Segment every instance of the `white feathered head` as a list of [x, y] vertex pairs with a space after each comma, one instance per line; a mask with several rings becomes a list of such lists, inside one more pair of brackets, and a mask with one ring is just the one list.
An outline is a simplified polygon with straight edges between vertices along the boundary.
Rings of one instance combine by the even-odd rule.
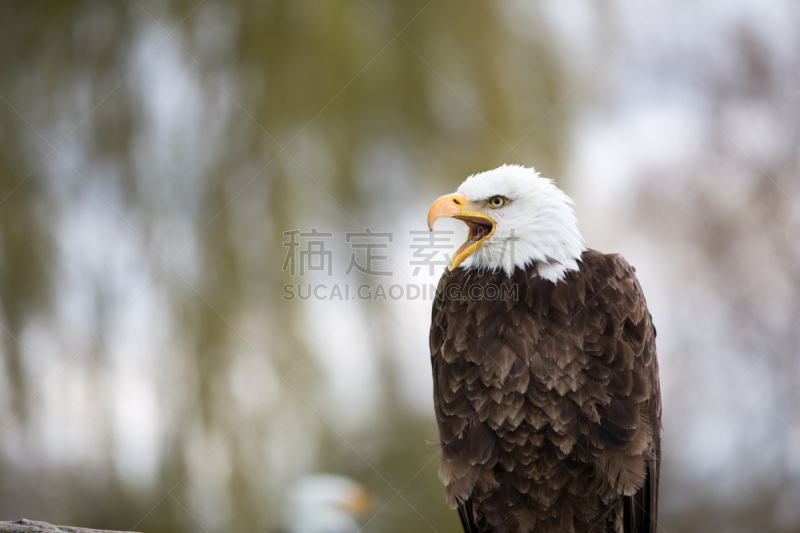
[[576, 270], [584, 245], [572, 207], [573, 201], [550, 180], [542, 177], [533, 169], [515, 165], [505, 165], [496, 169], [471, 176], [462, 183], [454, 194], [445, 195], [434, 202], [428, 213], [428, 225], [430, 230], [437, 219], [448, 217], [464, 221], [469, 226], [469, 238], [452, 257], [449, 268], [483, 268], [495, 270], [502, 269], [509, 275], [517, 268], [524, 268], [536, 262], [539, 275], [554, 282], [564, 277], [567, 270]]

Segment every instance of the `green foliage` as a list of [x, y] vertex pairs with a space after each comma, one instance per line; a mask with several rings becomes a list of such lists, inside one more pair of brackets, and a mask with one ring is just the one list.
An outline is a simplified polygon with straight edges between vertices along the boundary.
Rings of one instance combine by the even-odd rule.
[[[167, 357], [159, 358], [150, 378], [160, 397], [159, 467], [142, 482], [131, 482], [117, 464], [121, 451], [112, 431], [100, 431], [98, 450], [90, 464], [41, 461], [36, 452], [23, 454], [24, 463], [0, 456], [0, 509], [4, 514], [86, 526], [156, 532], [210, 530], [262, 531], [276, 526], [284, 485], [309, 469], [349, 474], [374, 490], [382, 507], [364, 531], [458, 530], [457, 516], [447, 508], [436, 472], [435, 426], [431, 414], [412, 409], [400, 393], [388, 319], [375, 321], [382, 396], [376, 400], [380, 416], [356, 429], [340, 430], [322, 419], [326, 394], [324, 375], [310, 357], [309, 314], [302, 303], [280, 301], [283, 230], [305, 226], [312, 215], [343, 231], [386, 222], [374, 213], [395, 213], [397, 198], [382, 193], [391, 175], [363, 171], [365, 158], [385, 148], [405, 162], [398, 188], [408, 201], [451, 189], [467, 175], [506, 163], [528, 163], [556, 177], [562, 168], [569, 103], [557, 105], [567, 90], [561, 59], [551, 50], [547, 29], [532, 19], [528, 36], [510, 31], [505, 5], [485, 2], [328, 1], [173, 2], [4, 2], [0, 8], [0, 211], [0, 316], [8, 409], [0, 419], [5, 434], [37, 442], [40, 434], [29, 428], [50, 409], [44, 395], [36, 401], [29, 382], [42, 371], [21, 343], [27, 326], [37, 323], [61, 341], [54, 378], [69, 363], [70, 371], [56, 378], [60, 384], [85, 375], [89, 403], [80, 405], [105, 429], [113, 427], [110, 405], [116, 384], [103, 369], [116, 365], [103, 331], [111, 332], [131, 301], [111, 288], [106, 264], [85, 275], [100, 301], [88, 339], [93, 357], [76, 356], [56, 316], [63, 312], [64, 268], [74, 239], [60, 230], [69, 213], [93, 210], [119, 222], [151, 282], [141, 290], [157, 294], [168, 320]], [[187, 106], [168, 116], [189, 126], [159, 132], [151, 110], [163, 91], [187, 89]], [[263, 402], [243, 401], [237, 364], [264, 376]], [[227, 524], [203, 524], [207, 504], [227, 506]], [[313, 455], [311, 465], [294, 454], [296, 444]], [[376, 305], [366, 312], [388, 317], [389, 307]], [[38, 380], [36, 393], [50, 380]], [[46, 478], [49, 490], [37, 489]]]

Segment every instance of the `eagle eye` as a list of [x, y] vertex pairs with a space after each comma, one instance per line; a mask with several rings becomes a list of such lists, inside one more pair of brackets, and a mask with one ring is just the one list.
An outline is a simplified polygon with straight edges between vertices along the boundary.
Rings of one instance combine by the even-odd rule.
[[506, 199], [501, 196], [493, 196], [488, 202], [489, 207], [496, 209], [504, 207], [506, 204]]

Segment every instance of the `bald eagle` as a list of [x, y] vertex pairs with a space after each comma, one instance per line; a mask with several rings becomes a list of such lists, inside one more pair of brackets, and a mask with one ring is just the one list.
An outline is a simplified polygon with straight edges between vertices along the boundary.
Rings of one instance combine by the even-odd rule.
[[465, 533], [590, 532], [655, 533], [660, 465], [661, 406], [654, 326], [634, 269], [622, 257], [585, 248], [569, 196], [529, 167], [505, 166], [469, 177], [455, 192], [435, 200], [428, 214], [429, 229], [442, 217], [463, 220], [469, 227], [469, 239], [456, 251], [440, 281], [433, 305], [430, 344], [434, 386], [434, 405], [441, 441], [440, 477], [446, 486], [446, 502], [458, 511]]
[[284, 508], [285, 533], [357, 533], [361, 531], [357, 518], [369, 511], [375, 506], [375, 499], [371, 492], [353, 480], [345, 476], [329, 474], [314, 474], [301, 477], [288, 489], [287, 504]]

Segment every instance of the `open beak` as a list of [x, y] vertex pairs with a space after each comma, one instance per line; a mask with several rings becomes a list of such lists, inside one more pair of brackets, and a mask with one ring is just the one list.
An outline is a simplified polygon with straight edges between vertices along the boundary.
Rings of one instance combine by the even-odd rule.
[[450, 194], [441, 197], [432, 204], [428, 214], [428, 228], [432, 231], [435, 221], [444, 218], [453, 218], [464, 221], [469, 226], [469, 236], [467, 240], [456, 252], [452, 257], [448, 268], [452, 271], [480, 246], [494, 231], [495, 222], [484, 214], [467, 208], [467, 201], [463, 194]]

